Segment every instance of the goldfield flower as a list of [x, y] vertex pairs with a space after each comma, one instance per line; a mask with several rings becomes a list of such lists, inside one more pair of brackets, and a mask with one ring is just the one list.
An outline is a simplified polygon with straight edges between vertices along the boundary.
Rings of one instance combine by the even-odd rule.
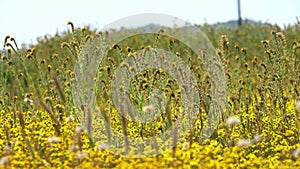
[[233, 116], [229, 117], [226, 121], [226, 125], [229, 126], [233, 126], [237, 125], [240, 121], [240, 119], [236, 116]]
[[235, 145], [238, 147], [242, 147], [249, 146], [251, 144], [251, 140], [250, 139], [246, 139], [242, 138], [244, 139], [239, 139], [236, 143]]

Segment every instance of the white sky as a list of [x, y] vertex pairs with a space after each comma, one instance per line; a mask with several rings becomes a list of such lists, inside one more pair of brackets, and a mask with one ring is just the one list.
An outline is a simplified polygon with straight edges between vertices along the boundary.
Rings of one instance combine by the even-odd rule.
[[[52, 35], [58, 30], [59, 32], [70, 29], [66, 24], [67, 21], [72, 21], [75, 26], [82, 26], [91, 25], [92, 27], [101, 29], [106, 25], [124, 17], [136, 14], [147, 13], [158, 13], [171, 15], [193, 23], [202, 24], [205, 20], [210, 24], [218, 22], [223, 22], [237, 19], [237, 0], [182, 0], [178, 1], [174, 0], [109, 0], [85, 0], [81, 1], [71, 0], [53, 0], [49, 1], [39, 0], [1, 0], [0, 5], [0, 43], [1, 47], [6, 34], [14, 37], [19, 44], [24, 43], [30, 43], [35, 42], [38, 36], [42, 36], [48, 33]], [[277, 23], [282, 26], [296, 23], [296, 15], [300, 20], [300, 0], [241, 0], [242, 18], [246, 18], [264, 22]]]

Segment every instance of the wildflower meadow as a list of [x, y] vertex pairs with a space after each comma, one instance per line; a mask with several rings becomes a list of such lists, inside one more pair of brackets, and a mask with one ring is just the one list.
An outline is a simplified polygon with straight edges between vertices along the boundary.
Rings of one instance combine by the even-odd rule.
[[[89, 27], [76, 27], [76, 23], [67, 22], [69, 29], [64, 32], [57, 32], [54, 36], [46, 35], [37, 39], [37, 43], [33, 45], [20, 45], [13, 35], [8, 35], [3, 41], [3, 47], [0, 51], [0, 168], [156, 168], [300, 168], [300, 42], [300, 23], [283, 27], [267, 23], [245, 21], [241, 26], [212, 25], [206, 24], [194, 26], [205, 34], [213, 47], [218, 57], [214, 58], [203, 50], [200, 56], [179, 39], [165, 35], [167, 31], [176, 33], [181, 28], [157, 28], [156, 32], [132, 36], [112, 44], [106, 43], [108, 38], [116, 34], [125, 35], [137, 30], [124, 28], [119, 30], [100, 31]], [[221, 101], [221, 96], [225, 98], [223, 106], [215, 108], [212, 103]], [[100, 55], [106, 52], [100, 63], [92, 57]], [[217, 62], [212, 68], [207, 67], [207, 63]], [[210, 115], [211, 110], [216, 110], [217, 116]], [[213, 74], [217, 70], [222, 70], [221, 74]], [[156, 49], [163, 49], [165, 56]], [[171, 73], [180, 69], [183, 73]], [[190, 117], [191, 110], [196, 113]], [[218, 88], [222, 83], [224, 88]], [[183, 76], [180, 81], [179, 75]]]

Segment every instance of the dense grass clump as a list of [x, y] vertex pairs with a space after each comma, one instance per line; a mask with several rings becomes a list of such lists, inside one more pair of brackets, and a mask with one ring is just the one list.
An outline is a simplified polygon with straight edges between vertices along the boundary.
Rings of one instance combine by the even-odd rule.
[[[77, 84], [76, 67], [77, 62], [86, 59], [83, 51], [86, 44], [98, 38], [104, 41], [117, 30], [106, 32], [98, 32], [89, 28], [77, 28], [69, 21], [70, 31], [38, 39], [38, 43], [27, 48], [19, 48], [15, 39], [10, 36], [5, 37], [0, 64], [1, 75], [0, 84], [0, 131], [0, 168], [143, 168], [299, 168], [300, 162], [299, 118], [300, 106], [300, 49], [300, 24], [287, 26], [283, 29], [276, 25], [257, 23], [246, 23], [239, 27], [217, 27], [206, 24], [197, 26], [206, 34], [216, 49], [226, 76], [227, 92], [226, 103], [216, 130], [208, 139], [200, 142], [201, 132], [209, 116], [210, 104], [212, 97], [211, 87], [215, 85], [207, 73], [207, 68], [185, 44], [173, 38], [163, 35], [163, 29], [158, 29], [157, 33], [133, 36], [110, 46], [106, 46], [107, 54], [101, 62], [93, 79], [95, 85], [93, 90], [89, 90]], [[135, 121], [131, 111], [121, 106], [121, 112], [118, 112], [118, 107], [114, 105], [112, 88], [123, 88], [115, 85], [114, 77], [119, 66], [133, 71], [136, 68], [123, 61], [131, 57], [144, 57], [139, 51], [149, 52], [154, 48], [159, 48], [174, 54], [187, 64], [189, 69], [196, 78], [199, 94], [199, 114], [188, 133], [179, 133], [176, 122], [184, 112], [181, 105], [186, 104], [182, 99], [182, 89], [168, 72], [161, 69], [149, 69], [139, 72], [131, 79], [128, 89], [130, 101], [138, 111], [148, 113], [154, 110], [150, 100], [158, 92], [162, 92], [164, 96], [160, 102], [161, 115], [151, 122]], [[79, 98], [80, 102], [76, 102], [73, 91], [75, 87], [82, 92], [95, 95], [95, 103], [83, 97]], [[172, 137], [167, 140], [174, 147], [163, 150], [162, 146], [165, 141], [152, 136], [158, 135], [165, 132], [171, 132]], [[123, 154], [134, 154], [141, 151], [154, 155], [144, 158], [131, 158]], [[154, 138], [148, 146], [141, 146], [145, 138]], [[117, 133], [124, 137], [123, 141], [115, 142]], [[128, 137], [140, 139], [139, 143], [133, 143]], [[120, 151], [113, 151], [117, 147], [121, 147]], [[97, 45], [93, 50], [100, 52]], [[123, 29], [124, 33], [134, 31]]]

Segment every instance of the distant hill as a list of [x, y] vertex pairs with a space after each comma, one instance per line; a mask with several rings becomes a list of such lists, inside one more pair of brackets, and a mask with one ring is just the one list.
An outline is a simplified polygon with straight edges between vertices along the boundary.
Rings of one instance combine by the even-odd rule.
[[[226, 22], [218, 22], [215, 24], [209, 24], [212, 26], [216, 28], [233, 28], [238, 26], [238, 20], [230, 20]], [[131, 28], [134, 29], [143, 29], [145, 31], [153, 30], [158, 29], [161, 27], [157, 24], [147, 24], [149, 25], [142, 26], [135, 28]], [[253, 24], [257, 24], [261, 23], [250, 19], [247, 19], [242, 21], [242, 24], [248, 23]], [[126, 28], [121, 28], [121, 30], [126, 30]], [[188, 22], [187, 25], [190, 25]]]
[[[219, 27], [223, 27], [230, 28], [237, 27], [238, 25], [238, 20], [230, 20], [226, 22], [219, 22], [215, 24], [212, 25], [215, 26], [218, 28]], [[249, 23], [251, 24], [260, 23], [250, 19], [245, 19], [247, 20], [242, 20], [242, 24]]]

